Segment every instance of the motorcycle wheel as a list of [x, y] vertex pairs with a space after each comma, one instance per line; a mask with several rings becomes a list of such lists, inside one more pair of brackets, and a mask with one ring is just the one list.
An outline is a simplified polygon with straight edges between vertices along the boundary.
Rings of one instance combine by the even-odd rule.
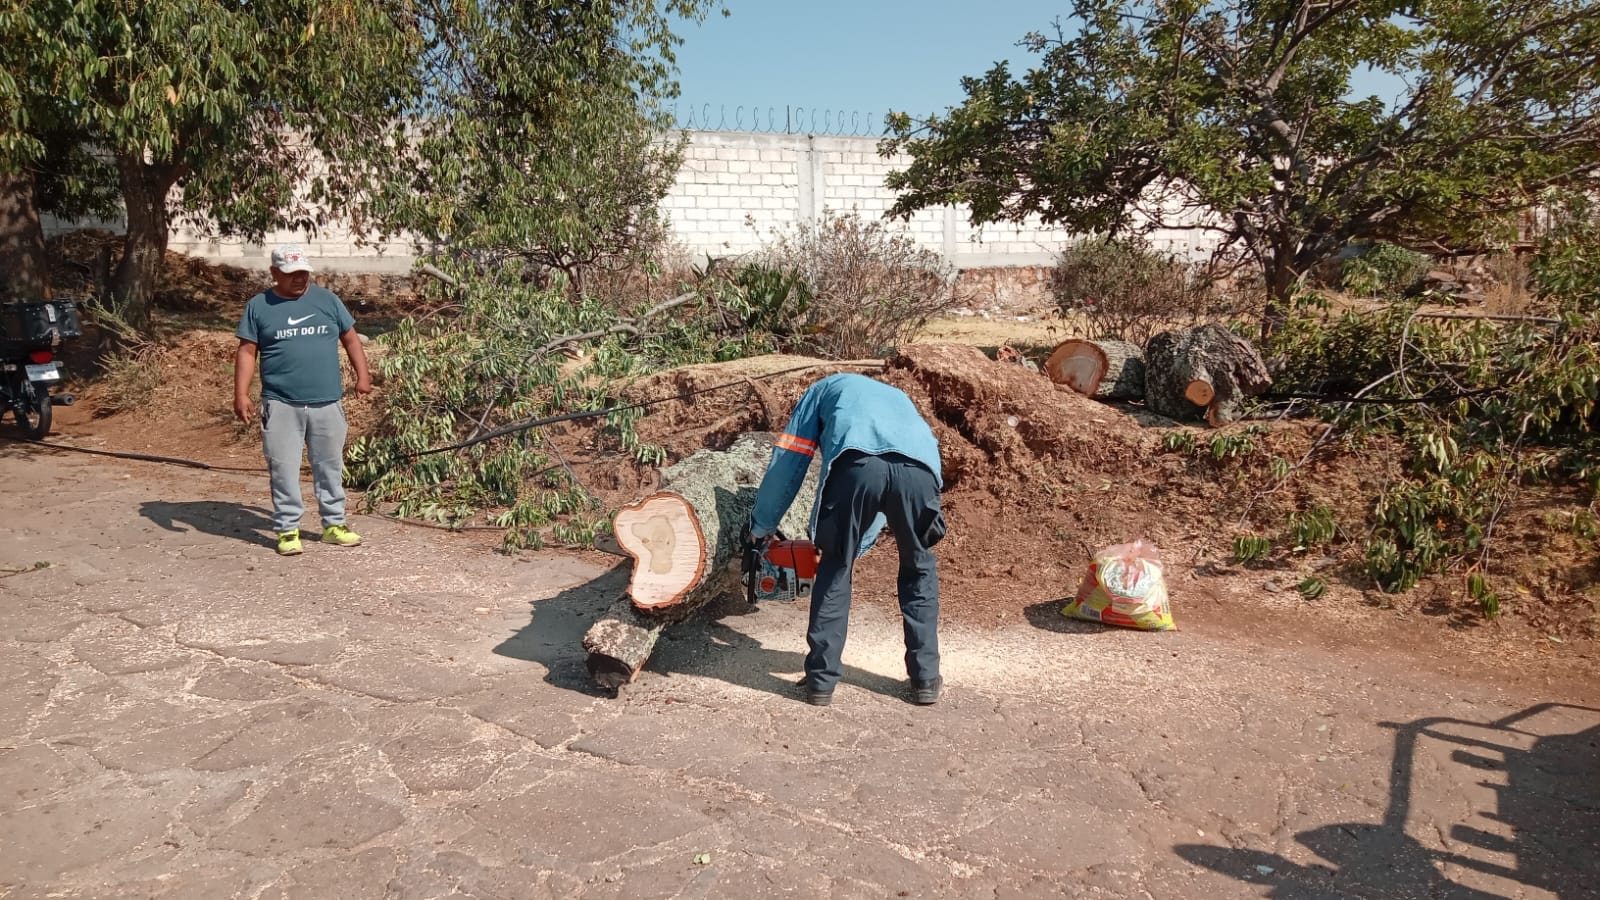
[[32, 439], [39, 440], [45, 438], [51, 430], [53, 408], [47, 388], [36, 387], [30, 382], [24, 381], [20, 399], [15, 408], [17, 422], [26, 436]]

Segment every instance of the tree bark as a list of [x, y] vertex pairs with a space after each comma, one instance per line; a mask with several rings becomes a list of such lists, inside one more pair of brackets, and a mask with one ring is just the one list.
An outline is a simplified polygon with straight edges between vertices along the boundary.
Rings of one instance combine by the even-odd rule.
[[1290, 303], [1299, 278], [1286, 251], [1279, 248], [1271, 259], [1267, 273], [1267, 301], [1263, 312], [1262, 329], [1262, 340], [1267, 340], [1287, 322]]
[[1141, 399], [1145, 392], [1144, 353], [1136, 344], [1120, 341], [1095, 341], [1072, 339], [1063, 342], [1054, 349], [1044, 366], [1047, 375], [1057, 384], [1064, 385], [1081, 394], [1100, 399]]
[[42, 227], [36, 203], [33, 176], [26, 172], [0, 173], [0, 300], [41, 300], [50, 297], [48, 261]]
[[1271, 378], [1259, 353], [1250, 343], [1222, 326], [1210, 324], [1187, 330], [1162, 332], [1152, 337], [1146, 348], [1146, 403], [1152, 411], [1177, 419], [1190, 419], [1201, 413], [1214, 428], [1238, 417], [1240, 404], [1245, 398], [1263, 393], [1271, 384]]
[[181, 173], [176, 165], [148, 165], [135, 158], [123, 156], [117, 160], [126, 215], [126, 226], [123, 256], [114, 276], [113, 293], [120, 314], [129, 324], [141, 329], [148, 325], [151, 304], [162, 270], [169, 237], [170, 217], [167, 204], [168, 195]]
[[[618, 512], [614, 522], [617, 542], [635, 561], [628, 591], [589, 629], [583, 640], [587, 667], [596, 684], [613, 690], [632, 681], [649, 657], [664, 627], [684, 620], [713, 599], [742, 591], [737, 572], [740, 533], [753, 511], [756, 494], [772, 456], [774, 436], [765, 433], [743, 435], [726, 451], [704, 450], [660, 471], [660, 491]], [[779, 527], [786, 537], [797, 538], [809, 536], [809, 519], [816, 493], [817, 461]]]
[[586, 654], [586, 667], [594, 683], [601, 688], [614, 691], [631, 682], [647, 661], [667, 623], [662, 619], [644, 615], [634, 605], [631, 598], [625, 593], [609, 607], [584, 635], [583, 644]]

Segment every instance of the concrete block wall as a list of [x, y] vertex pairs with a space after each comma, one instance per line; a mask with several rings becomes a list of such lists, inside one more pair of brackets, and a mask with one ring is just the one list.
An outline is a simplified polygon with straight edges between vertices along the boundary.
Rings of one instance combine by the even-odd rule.
[[[909, 158], [880, 158], [877, 139], [731, 132], [693, 132], [676, 182], [660, 206], [675, 240], [697, 258], [736, 256], [756, 251], [798, 222], [818, 222], [827, 211], [878, 219], [893, 203], [896, 195], [883, 185], [889, 171], [909, 165]], [[919, 245], [939, 253], [957, 270], [1048, 266], [1074, 234], [1039, 222], [972, 227], [964, 208], [922, 210], [906, 222], [886, 222], [886, 228], [909, 235]], [[298, 240], [329, 271], [405, 271], [412, 265], [414, 248], [404, 238], [381, 244], [364, 243], [334, 216], [316, 235], [288, 232], [270, 234], [260, 243], [214, 239], [179, 225], [172, 235], [170, 248], [220, 262], [264, 268], [271, 245]], [[1157, 247], [1199, 258], [1212, 249], [1203, 232], [1177, 230], [1152, 236]], [[47, 233], [84, 226], [46, 221]], [[122, 223], [93, 223], [119, 231]]]

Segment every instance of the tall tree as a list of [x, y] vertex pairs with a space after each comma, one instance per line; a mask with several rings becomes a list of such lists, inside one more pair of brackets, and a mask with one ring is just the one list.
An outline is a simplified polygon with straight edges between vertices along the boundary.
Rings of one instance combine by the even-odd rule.
[[[7, 70], [0, 80], [0, 107], [9, 127], [0, 142], [0, 174], [7, 192], [0, 206], [18, 212], [19, 232], [42, 204], [70, 196], [78, 201], [111, 178], [127, 221], [123, 252], [111, 291], [129, 322], [144, 322], [175, 215], [249, 236], [274, 227], [316, 225], [322, 203], [348, 198], [373, 172], [376, 151], [396, 129], [399, 113], [417, 92], [416, 59], [428, 40], [426, 0], [3, 0], [0, 4], [0, 38]], [[66, 154], [47, 153], [50, 145], [69, 147]], [[66, 196], [51, 188], [76, 185]]]
[[675, 18], [699, 19], [711, 0], [585, 2], [483, 3], [461, 20], [424, 65], [428, 96], [438, 101], [416, 120], [415, 165], [396, 186], [382, 215], [432, 246], [471, 256], [480, 263], [513, 259], [564, 272], [578, 291], [585, 270], [644, 249], [657, 225], [657, 204], [674, 182], [682, 143], [671, 139], [661, 100], [674, 95], [673, 50], [682, 40], [670, 28]]
[[[1478, 239], [1513, 211], [1535, 204], [1545, 188], [1593, 183], [1600, 163], [1600, 9], [1591, 0], [1075, 0], [1076, 33], [1031, 34], [1023, 42], [1041, 61], [1019, 79], [1002, 62], [982, 77], [962, 80], [968, 97], [960, 106], [920, 123], [896, 114], [885, 152], [906, 151], [913, 161], [888, 182], [904, 192], [890, 213], [904, 215], [934, 205], [966, 202], [976, 223], [1039, 217], [1081, 232], [1117, 232], [1143, 227], [1206, 227], [1259, 263], [1270, 291], [1269, 328], [1304, 274], [1354, 240]], [[1352, 96], [1357, 77], [1393, 82], [1397, 99]]]

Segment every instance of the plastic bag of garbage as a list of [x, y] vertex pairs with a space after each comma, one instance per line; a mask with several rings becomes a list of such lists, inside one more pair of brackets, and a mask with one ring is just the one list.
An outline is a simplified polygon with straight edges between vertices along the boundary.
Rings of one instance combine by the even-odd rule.
[[1062, 607], [1063, 615], [1117, 626], [1150, 631], [1175, 630], [1158, 550], [1153, 544], [1141, 538], [1131, 543], [1108, 547], [1095, 554], [1075, 596]]

